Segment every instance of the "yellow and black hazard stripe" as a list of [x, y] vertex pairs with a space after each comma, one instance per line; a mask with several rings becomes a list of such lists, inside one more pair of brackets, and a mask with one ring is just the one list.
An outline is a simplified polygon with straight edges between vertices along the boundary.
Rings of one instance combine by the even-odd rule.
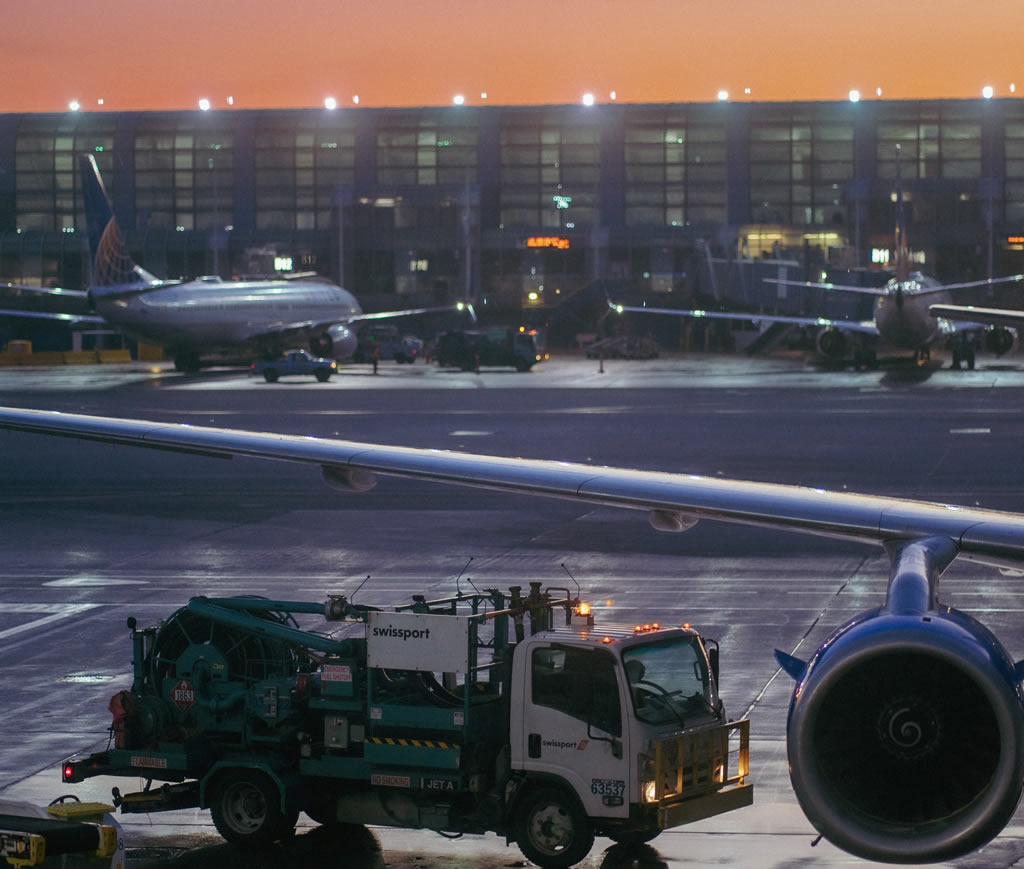
[[460, 749], [460, 745], [441, 741], [383, 737], [366, 737], [365, 742], [369, 744], [395, 746], [399, 746], [423, 748]]

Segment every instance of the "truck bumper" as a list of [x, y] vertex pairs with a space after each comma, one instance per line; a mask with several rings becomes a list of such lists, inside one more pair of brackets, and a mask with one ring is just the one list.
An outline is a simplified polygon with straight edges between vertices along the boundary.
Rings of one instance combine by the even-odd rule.
[[658, 806], [658, 828], [666, 829], [694, 822], [750, 805], [753, 801], [753, 784], [740, 784], [701, 797], [678, 801], [667, 801]]

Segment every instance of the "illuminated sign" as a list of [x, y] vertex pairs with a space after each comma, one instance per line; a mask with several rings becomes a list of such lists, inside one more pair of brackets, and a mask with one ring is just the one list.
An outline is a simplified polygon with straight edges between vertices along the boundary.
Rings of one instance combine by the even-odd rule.
[[1017, 235], [1013, 236], [1008, 236], [1006, 240], [1006, 244], [1016, 244], [1014, 245], [1024, 244], [1024, 235]]
[[567, 238], [555, 236], [532, 236], [526, 238], [526, 246], [529, 248], [547, 248], [568, 249], [570, 246], [570, 242]]
[[872, 248], [871, 253], [871, 261], [874, 263], [888, 263], [890, 253], [888, 249], [880, 248]]
[[275, 256], [274, 261], [274, 271], [289, 271], [293, 270], [293, 257]]

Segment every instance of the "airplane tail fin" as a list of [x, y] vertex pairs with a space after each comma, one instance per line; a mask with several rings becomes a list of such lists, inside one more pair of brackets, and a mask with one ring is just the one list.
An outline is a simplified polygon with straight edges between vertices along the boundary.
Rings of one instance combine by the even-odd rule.
[[90, 284], [93, 289], [108, 287], [120, 287], [159, 283], [158, 279], [135, 263], [130, 254], [113, 212], [112, 206], [95, 161], [92, 155], [80, 155], [80, 170], [88, 236], [93, 266], [93, 272]]

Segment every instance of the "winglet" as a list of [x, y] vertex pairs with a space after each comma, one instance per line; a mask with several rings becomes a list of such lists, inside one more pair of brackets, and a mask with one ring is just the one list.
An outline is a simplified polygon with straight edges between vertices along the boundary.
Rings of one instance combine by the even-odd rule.
[[797, 681], [803, 678], [807, 668], [807, 662], [786, 653], [776, 648], [774, 655], [780, 667], [792, 678]]

